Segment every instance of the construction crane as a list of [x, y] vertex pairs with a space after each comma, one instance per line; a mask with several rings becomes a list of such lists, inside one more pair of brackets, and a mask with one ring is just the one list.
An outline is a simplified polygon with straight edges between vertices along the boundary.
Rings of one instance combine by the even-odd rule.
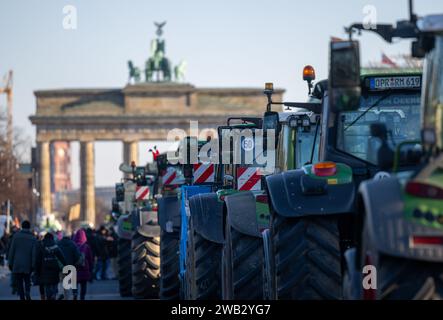
[[4, 86], [0, 88], [0, 94], [6, 94], [7, 114], [7, 137], [6, 135], [8, 148], [12, 149], [13, 141], [13, 131], [12, 124], [13, 126], [12, 118], [12, 114], [13, 92], [13, 72], [11, 69], [6, 75], [4, 78]]

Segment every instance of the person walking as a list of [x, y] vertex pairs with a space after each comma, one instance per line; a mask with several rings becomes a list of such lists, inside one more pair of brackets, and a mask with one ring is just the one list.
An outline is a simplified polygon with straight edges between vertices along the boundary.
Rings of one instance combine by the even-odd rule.
[[17, 289], [19, 296], [21, 300], [31, 300], [30, 294], [31, 284], [31, 275], [33, 264], [33, 254], [35, 245], [37, 241], [30, 230], [31, 226], [29, 221], [26, 220], [21, 223], [21, 230], [15, 234], [11, 241], [11, 242], [8, 254], [8, 261], [9, 267], [12, 273], [14, 284]]
[[[87, 283], [92, 279], [93, 275], [93, 256], [92, 251], [90, 247], [87, 242], [87, 237], [84, 229], [79, 229], [75, 234], [74, 241], [78, 248], [81, 255], [80, 262], [77, 266], [77, 286], [80, 287], [80, 300], [85, 300], [87, 289]], [[74, 300], [77, 300], [78, 292], [78, 288], [73, 290]]]
[[95, 280], [95, 273], [96, 275], [98, 264], [97, 266], [98, 249], [99, 245], [98, 244], [98, 240], [97, 236], [95, 232], [92, 228], [88, 227], [85, 231], [87, 238], [87, 242], [91, 250], [93, 258], [93, 267], [92, 265], [93, 275], [94, 275], [91, 279], [91, 280]]
[[107, 274], [106, 274], [109, 264], [108, 246], [106, 244], [107, 239], [108, 235], [108, 230], [103, 226], [101, 226], [98, 233], [97, 238], [97, 262], [96, 279], [99, 280], [106, 280], [107, 278]]
[[[66, 264], [66, 265], [70, 265], [75, 266], [80, 263], [81, 258], [81, 254], [79, 250], [79, 249], [75, 243], [70, 237], [66, 236], [62, 236], [58, 243], [57, 243], [64, 256]], [[69, 297], [70, 290], [63, 289], [63, 292], [58, 299], [60, 300], [64, 299], [68, 301]], [[65, 275], [61, 274], [61, 279], [63, 279]]]
[[55, 300], [57, 295], [58, 285], [60, 278], [59, 274], [66, 264], [65, 258], [61, 250], [55, 242], [54, 237], [51, 233], [46, 233], [40, 245], [36, 247], [35, 253], [34, 268], [38, 276], [40, 284], [44, 286], [46, 299], [49, 300]]

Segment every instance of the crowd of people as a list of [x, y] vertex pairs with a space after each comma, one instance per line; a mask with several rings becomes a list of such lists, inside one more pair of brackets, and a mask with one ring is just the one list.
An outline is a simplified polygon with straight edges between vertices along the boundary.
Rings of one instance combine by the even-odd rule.
[[[32, 231], [30, 221], [23, 221], [19, 230], [15, 230], [9, 235], [1, 239], [7, 263], [11, 273], [11, 286], [13, 294], [17, 294], [21, 300], [31, 300], [31, 286], [38, 286], [41, 299], [46, 300], [65, 299], [82, 300], [86, 298], [88, 284], [96, 280], [114, 279], [116, 275], [117, 237], [114, 231], [103, 226], [96, 230], [89, 228], [80, 228], [70, 236], [61, 231], [38, 234]], [[63, 288], [62, 281], [64, 276], [63, 269], [67, 265], [75, 267], [76, 272], [77, 286], [71, 290]]]

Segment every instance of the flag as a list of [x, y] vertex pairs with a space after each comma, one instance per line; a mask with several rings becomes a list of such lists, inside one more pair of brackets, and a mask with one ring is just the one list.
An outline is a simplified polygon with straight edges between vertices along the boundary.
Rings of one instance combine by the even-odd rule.
[[393, 62], [386, 54], [382, 53], [382, 57], [381, 62], [383, 64], [389, 65], [393, 67], [397, 67], [396, 63]]

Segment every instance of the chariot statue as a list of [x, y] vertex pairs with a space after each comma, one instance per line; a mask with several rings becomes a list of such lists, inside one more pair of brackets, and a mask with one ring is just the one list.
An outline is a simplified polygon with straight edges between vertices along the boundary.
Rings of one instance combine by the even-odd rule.
[[[154, 22], [156, 28], [156, 39], [151, 40], [150, 49], [150, 57], [146, 60], [144, 72], [145, 78], [145, 82], [171, 82], [173, 77], [175, 82], [180, 82], [184, 81], [187, 64], [186, 61], [182, 61], [177, 65], [173, 67], [170, 61], [166, 56], [165, 41], [162, 37], [163, 33], [163, 28], [166, 24], [166, 21], [160, 23]], [[132, 61], [128, 61], [129, 75], [129, 83], [136, 83], [140, 82], [141, 70], [133, 64]]]
[[165, 54], [165, 41], [162, 37], [163, 32], [162, 28], [166, 25], [166, 21], [160, 23], [154, 22], [157, 28], [156, 32], [157, 38], [151, 41], [150, 56], [145, 65], [145, 78], [146, 82], [150, 82], [154, 81], [161, 82], [159, 81], [167, 82], [171, 82], [171, 65], [169, 60]]

